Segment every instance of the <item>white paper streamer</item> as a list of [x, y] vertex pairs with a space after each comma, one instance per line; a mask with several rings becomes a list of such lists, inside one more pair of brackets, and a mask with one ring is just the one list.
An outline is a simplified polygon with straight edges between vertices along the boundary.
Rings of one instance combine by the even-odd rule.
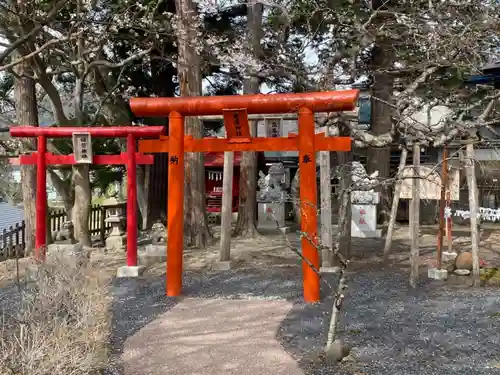
[[[479, 207], [478, 214], [478, 218], [483, 220], [490, 221], [500, 221], [500, 208], [489, 208]], [[444, 216], [446, 219], [453, 216], [458, 217], [465, 219], [470, 219], [470, 210], [455, 210], [454, 213], [450, 207], [446, 207]]]

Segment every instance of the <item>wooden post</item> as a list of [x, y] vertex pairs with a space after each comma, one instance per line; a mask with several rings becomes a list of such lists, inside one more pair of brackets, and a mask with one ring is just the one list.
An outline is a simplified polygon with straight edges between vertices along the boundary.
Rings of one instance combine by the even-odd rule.
[[420, 202], [420, 145], [416, 142], [413, 146], [413, 168], [412, 191], [412, 195], [410, 215], [410, 237], [411, 241], [410, 270], [410, 283], [411, 287], [416, 288], [419, 277], [419, 240]]
[[468, 143], [466, 146], [466, 171], [469, 197], [470, 219], [472, 250], [473, 274], [474, 286], [480, 286], [479, 254], [479, 243], [478, 220], [478, 202], [477, 185], [475, 171], [475, 160], [474, 147], [472, 143]]
[[[452, 219], [453, 218], [449, 217], [446, 220], [446, 231], [448, 248], [448, 252], [451, 253], [452, 251]], [[450, 206], [451, 199], [450, 195], [452, 194], [449, 190], [447, 193], [447, 200], [446, 202], [447, 206]]]
[[436, 256], [436, 265], [437, 269], [442, 269], [442, 261], [443, 241], [446, 224], [445, 216], [446, 196], [446, 192], [448, 185], [448, 178], [447, 161], [448, 155], [446, 146], [444, 146], [442, 155], [441, 192], [439, 210], [439, 223], [438, 242]]
[[232, 195], [233, 181], [234, 159], [234, 152], [225, 152], [224, 155], [223, 180], [223, 187], [221, 211], [221, 230], [220, 253], [220, 261], [225, 262], [230, 261], [230, 246], [231, 240], [232, 218]]
[[[301, 230], [308, 238], [302, 236], [301, 243], [303, 257], [316, 269], [319, 267], [319, 257], [318, 250], [316, 246], [317, 242], [317, 194], [316, 171], [314, 115], [310, 109], [302, 107], [298, 111], [299, 144], [300, 192], [301, 224]], [[320, 282], [319, 275], [310, 266], [306, 261], [302, 261], [304, 301], [309, 302], [317, 302], [320, 298]]]
[[106, 215], [106, 208], [102, 206], [100, 208], [100, 218], [99, 216], [100, 221], [99, 228], [100, 238], [100, 242], [101, 242], [103, 246], [105, 246], [106, 226], [106, 221], [105, 223]]
[[395, 186], [388, 228], [385, 241], [384, 252], [384, 262], [387, 262], [391, 248], [392, 242], [392, 238], [396, 221], [397, 214], [402, 184], [402, 180], [399, 180], [401, 177], [406, 164], [407, 154], [408, 153], [407, 149], [403, 147], [401, 151], [400, 159], [397, 173], [398, 181], [396, 181]]
[[[321, 265], [323, 267], [331, 267], [333, 264], [332, 230], [332, 209], [331, 186], [331, 172], [330, 157], [331, 153], [328, 151], [320, 151], [320, 183], [321, 205], [320, 209], [321, 219], [321, 227], [320, 231], [321, 235], [321, 244], [323, 248], [321, 256], [322, 260]], [[325, 126], [325, 137], [329, 136], [329, 130], [328, 126]]]
[[184, 116], [177, 112], [172, 112], [169, 117], [169, 157], [168, 180], [168, 197], [169, 203], [168, 207], [167, 240], [167, 296], [178, 296], [181, 294], [182, 284], [183, 260], [183, 248], [184, 240], [183, 236], [184, 228], [183, 222], [184, 216], [184, 176]]

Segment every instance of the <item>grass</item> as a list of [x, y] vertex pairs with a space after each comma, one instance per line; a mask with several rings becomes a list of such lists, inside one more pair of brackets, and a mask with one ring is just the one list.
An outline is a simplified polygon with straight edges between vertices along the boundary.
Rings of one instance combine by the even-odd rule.
[[361, 330], [353, 329], [348, 332], [352, 335], [359, 335], [363, 332]]
[[485, 282], [486, 284], [491, 285], [500, 285], [500, 270], [497, 268], [488, 268], [484, 269], [481, 269], [480, 276], [481, 280]]
[[111, 299], [108, 294], [109, 288], [109, 279], [88, 262], [81, 262], [77, 264], [69, 259], [55, 259], [37, 267], [36, 281], [30, 283], [26, 279], [18, 283], [18, 290], [14, 294], [12, 301], [0, 300], [0, 375], [47, 375], [51, 374], [78, 375], [98, 375], [108, 364], [108, 345], [111, 323]]

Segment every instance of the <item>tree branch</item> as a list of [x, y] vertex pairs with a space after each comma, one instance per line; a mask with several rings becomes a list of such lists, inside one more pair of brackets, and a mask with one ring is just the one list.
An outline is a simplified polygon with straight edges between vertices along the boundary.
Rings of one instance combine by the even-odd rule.
[[67, 41], [72, 39], [82, 32], [79, 32], [79, 33], [65, 37], [64, 37], [57, 39], [53, 39], [47, 42], [40, 47], [16, 60], [8, 64], [1, 66], [0, 67], [0, 71], [6, 70], [11, 68], [37, 55], [52, 45], [56, 44], [60, 42]]
[[124, 66], [150, 53], [154, 49], [151, 47], [127, 58], [118, 63], [114, 63], [104, 60], [97, 60], [90, 63], [85, 70], [83, 77], [85, 80], [85, 76], [89, 74], [91, 70], [99, 66], [103, 66], [111, 69], [115, 68], [119, 68]]
[[43, 28], [51, 23], [53, 19], [63, 7], [67, 4], [67, 0], [62, 0], [57, 2], [54, 6], [48, 13], [44, 19], [28, 33], [23, 35], [9, 45], [0, 55], [0, 64], [13, 52], [21, 46], [26, 42], [43, 30]]

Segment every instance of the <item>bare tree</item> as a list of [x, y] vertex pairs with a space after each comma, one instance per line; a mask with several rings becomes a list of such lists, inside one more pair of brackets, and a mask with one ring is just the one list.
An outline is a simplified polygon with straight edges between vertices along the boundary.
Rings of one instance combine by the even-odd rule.
[[[0, 57], [0, 61], [5, 63], [0, 69], [14, 74], [17, 78], [38, 83], [50, 102], [54, 122], [56, 126], [76, 126], [93, 125], [98, 121], [107, 124], [130, 124], [131, 120], [127, 104], [123, 98], [116, 95], [117, 88], [122, 85], [121, 76], [113, 73], [150, 54], [154, 33], [135, 39], [136, 43], [134, 49], [124, 59], [118, 59], [113, 50], [115, 41], [119, 38], [123, 41], [122, 27], [134, 28], [137, 24], [143, 27], [144, 18], [151, 19], [151, 14], [132, 7], [117, 8], [110, 11], [97, 12], [96, 4], [78, 2], [74, 3], [59, 2], [48, 8], [36, 8], [41, 16], [38, 21], [34, 20], [26, 21], [26, 17], [16, 4], [13, 9], [14, 17], [10, 16], [0, 17], [0, 28], [2, 35], [10, 44]], [[68, 216], [74, 220], [76, 238], [86, 245], [91, 245], [88, 230], [88, 219], [91, 196], [88, 166], [76, 166], [70, 174], [49, 172], [53, 184], [65, 200]], [[61, 154], [66, 146], [58, 142], [51, 142], [48, 150]], [[22, 109], [29, 105], [29, 101], [23, 100], [18, 103]], [[25, 118], [21, 122], [36, 122]]]

